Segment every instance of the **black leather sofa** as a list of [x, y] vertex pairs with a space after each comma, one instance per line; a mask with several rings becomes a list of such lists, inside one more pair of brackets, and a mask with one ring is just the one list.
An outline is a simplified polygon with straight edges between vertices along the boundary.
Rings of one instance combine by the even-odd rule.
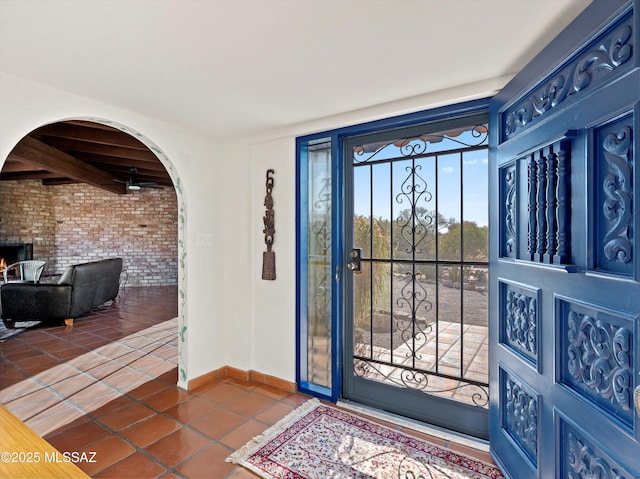
[[56, 284], [40, 283], [5, 283], [0, 288], [0, 295], [2, 310], [1, 317], [6, 322], [26, 321], [59, 322], [63, 320], [68, 324], [73, 324], [73, 319], [85, 314], [94, 308], [116, 298], [118, 294], [123, 263], [122, 258], [114, 258], [69, 266]]

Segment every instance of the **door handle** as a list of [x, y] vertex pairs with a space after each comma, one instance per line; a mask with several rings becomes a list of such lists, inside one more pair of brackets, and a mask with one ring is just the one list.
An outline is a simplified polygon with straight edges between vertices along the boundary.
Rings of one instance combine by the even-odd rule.
[[351, 261], [346, 265], [349, 269], [355, 272], [361, 272], [361, 268], [362, 248], [353, 248], [350, 253]]

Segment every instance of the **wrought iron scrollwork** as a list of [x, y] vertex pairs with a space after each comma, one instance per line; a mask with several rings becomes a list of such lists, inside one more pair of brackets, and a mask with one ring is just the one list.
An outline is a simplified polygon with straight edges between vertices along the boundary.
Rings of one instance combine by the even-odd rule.
[[417, 319], [421, 316], [418, 314], [421, 310], [426, 313], [432, 310], [433, 306], [432, 302], [427, 299], [427, 291], [418, 280], [418, 274], [413, 274], [408, 271], [405, 275], [406, 279], [405, 285], [401, 288], [400, 297], [396, 299], [396, 306], [400, 309], [408, 307], [410, 311], [409, 320], [401, 319], [395, 319], [396, 325], [401, 334], [402, 340], [406, 343], [411, 351], [406, 353], [406, 357], [412, 357], [419, 360], [423, 358], [417, 352], [428, 340], [428, 335], [431, 331], [431, 325], [423, 324]]
[[[461, 147], [475, 147], [486, 143], [488, 138], [488, 130], [486, 125], [477, 125], [470, 129], [466, 128], [461, 130], [448, 131], [443, 133], [432, 133], [397, 139], [385, 142], [376, 142], [360, 145], [354, 148], [353, 153], [353, 158], [354, 164], [364, 163], [377, 160], [392, 149], [394, 156], [407, 157], [414, 157], [422, 155], [428, 152], [430, 143], [439, 143], [443, 141], [450, 142]], [[457, 136], [466, 131], [470, 131], [472, 141], [464, 141]]]
[[418, 212], [419, 210], [417, 206], [419, 202], [429, 203], [432, 199], [432, 195], [428, 190], [427, 182], [417, 173], [422, 169], [421, 165], [408, 166], [405, 170], [409, 173], [407, 177], [401, 185], [401, 191], [396, 197], [396, 203], [401, 204], [408, 200], [410, 213], [408, 217], [399, 216], [396, 220], [396, 222], [400, 228], [401, 236], [407, 244], [405, 251], [409, 254], [422, 254], [420, 246], [427, 236], [430, 226], [434, 223], [434, 219], [427, 211], [422, 216]]
[[[460, 392], [466, 390], [471, 390], [470, 397], [474, 405], [480, 407], [487, 407], [489, 403], [489, 391], [486, 385], [475, 382], [470, 382], [454, 377], [408, 367], [395, 363], [392, 368], [380, 361], [355, 356], [353, 364], [354, 375], [361, 377], [374, 378], [383, 382], [403, 387], [430, 393]], [[456, 383], [446, 387], [441, 387], [431, 383], [434, 378], [450, 379]]]

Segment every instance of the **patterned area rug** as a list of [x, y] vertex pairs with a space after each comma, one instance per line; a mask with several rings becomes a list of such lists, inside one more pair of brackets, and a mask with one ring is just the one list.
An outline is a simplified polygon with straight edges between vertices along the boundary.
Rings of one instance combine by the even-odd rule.
[[226, 461], [242, 465], [264, 478], [313, 479], [343, 479], [350, 478], [373, 479], [464, 479], [491, 479], [504, 478], [500, 470], [493, 466], [391, 429], [336, 408], [322, 404], [316, 398], [307, 402], [276, 424], [228, 457]]
[[13, 328], [7, 328], [0, 319], [0, 342], [4, 341], [9, 338], [18, 334], [30, 328], [38, 325], [41, 321], [35, 321], [15, 322]]

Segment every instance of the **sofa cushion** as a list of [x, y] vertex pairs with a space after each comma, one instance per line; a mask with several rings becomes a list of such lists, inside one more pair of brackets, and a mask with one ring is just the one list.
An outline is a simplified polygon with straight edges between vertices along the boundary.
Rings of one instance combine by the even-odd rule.
[[120, 277], [122, 270], [122, 258], [115, 258], [75, 265], [68, 268], [60, 279], [59, 284], [68, 283], [73, 287], [69, 317], [77, 317], [100, 305], [115, 298], [119, 291]]
[[3, 319], [18, 320], [51, 321], [58, 321], [68, 318], [72, 292], [72, 287], [68, 285], [21, 283], [8, 283], [1, 286], [2, 314]]

